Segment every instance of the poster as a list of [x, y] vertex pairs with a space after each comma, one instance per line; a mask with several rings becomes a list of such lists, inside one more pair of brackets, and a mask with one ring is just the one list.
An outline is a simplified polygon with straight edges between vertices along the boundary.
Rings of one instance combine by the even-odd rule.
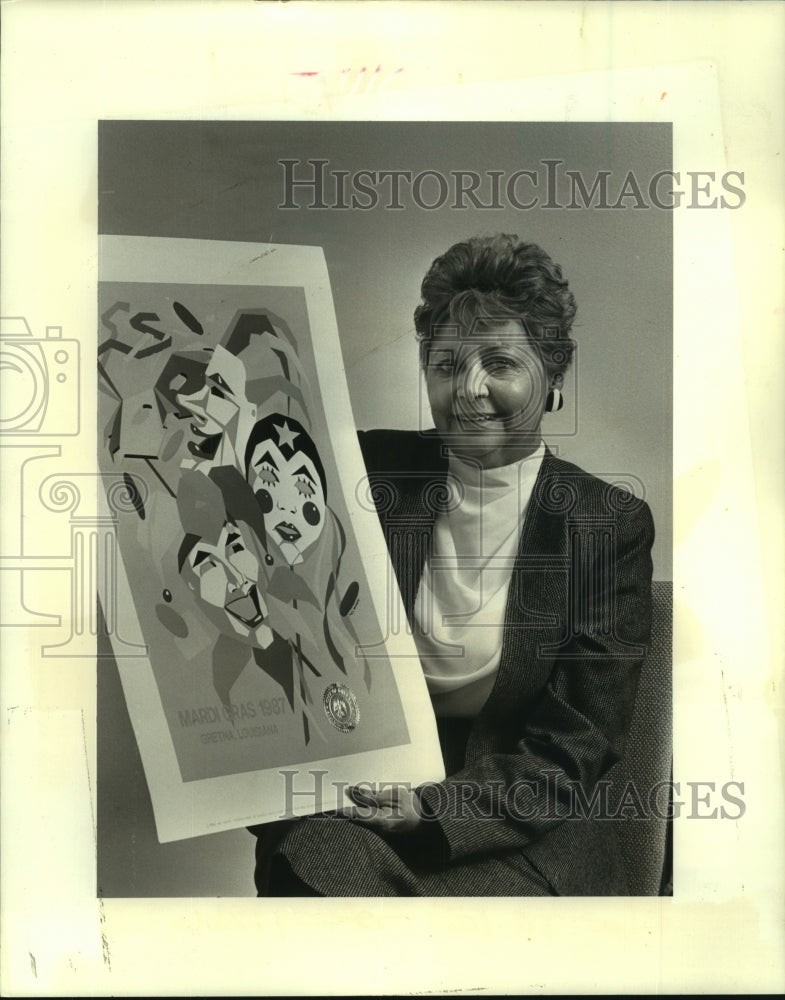
[[[3, 977], [7, 992], [43, 993], [325, 992], [311, 972], [350, 950], [355, 976], [337, 983], [334, 991], [365, 993], [383, 970], [398, 992], [778, 991], [782, 985], [782, 780], [779, 741], [781, 433], [779, 361], [771, 346], [781, 323], [781, 107], [782, 11], [772, 4], [588, 5], [423, 5], [414, 18], [407, 5], [353, 9], [306, 5], [212, 4], [116, 4], [110, 16], [91, 4], [20, 3], [4, 6], [4, 71], [22, 85], [3, 88], [4, 316], [24, 316], [38, 342], [61, 339], [85, 378], [93, 371], [96, 284], [97, 122], [104, 119], [403, 120], [671, 121], [674, 168], [684, 171], [744, 171], [745, 204], [729, 212], [682, 208], [674, 214], [674, 580], [676, 588], [675, 769], [684, 781], [744, 780], [747, 810], [737, 823], [681, 819], [676, 823], [676, 895], [669, 901], [556, 900], [548, 906], [511, 899], [483, 906], [483, 928], [478, 928], [476, 901], [394, 906], [345, 900], [263, 910], [255, 899], [97, 899], [95, 880], [95, 665], [74, 635], [70, 660], [42, 655], [41, 646], [69, 639], [63, 596], [69, 588], [70, 537], [38, 503], [37, 483], [3, 494], [3, 604], [16, 592], [16, 616], [3, 630], [4, 677], [4, 859]], [[84, 396], [48, 409], [50, 437], [36, 440], [37, 451], [75, 469], [97, 450], [92, 436], [94, 400]], [[3, 448], [3, 479], [22, 480], [18, 451]], [[36, 511], [34, 535], [20, 533], [22, 501]], [[311, 947], [309, 970], [278, 958], [298, 955], [303, 940]], [[261, 939], [268, 950], [262, 986], [255, 960]], [[95, 487], [80, 494], [88, 512], [95, 509]], [[19, 593], [21, 558], [28, 579]]]
[[344, 788], [359, 781], [407, 780], [415, 785], [444, 776], [435, 725], [413, 644], [404, 630], [391, 634], [397, 590], [374, 522], [373, 487], [364, 473], [343, 380], [326, 266], [319, 248], [206, 241], [101, 236], [99, 253], [98, 458], [103, 490], [100, 507], [105, 524], [96, 561], [101, 613], [122, 677], [154, 804], [159, 841], [164, 841], [351, 805]]

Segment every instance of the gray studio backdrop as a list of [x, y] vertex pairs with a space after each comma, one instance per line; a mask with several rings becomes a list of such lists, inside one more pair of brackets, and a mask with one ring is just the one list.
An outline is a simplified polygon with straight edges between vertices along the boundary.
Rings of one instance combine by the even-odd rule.
[[[672, 166], [670, 125], [584, 123], [196, 122], [108, 121], [99, 124], [99, 233], [323, 246], [331, 281], [351, 402], [358, 427], [431, 427], [419, 376], [412, 315], [423, 276], [433, 258], [453, 243], [470, 235], [511, 232], [541, 244], [563, 268], [579, 305], [573, 336], [579, 346], [563, 412], [545, 418], [545, 439], [559, 455], [602, 477], [630, 483], [651, 505], [657, 530], [654, 557], [654, 579], [672, 578], [672, 213], [656, 204], [667, 204], [667, 178], [652, 188], [652, 180]], [[173, 844], [157, 845], [152, 814], [114, 664], [103, 658], [99, 662], [98, 893], [107, 896], [253, 895], [253, 838], [244, 830]], [[291, 185], [288, 181], [320, 179], [323, 185]]]

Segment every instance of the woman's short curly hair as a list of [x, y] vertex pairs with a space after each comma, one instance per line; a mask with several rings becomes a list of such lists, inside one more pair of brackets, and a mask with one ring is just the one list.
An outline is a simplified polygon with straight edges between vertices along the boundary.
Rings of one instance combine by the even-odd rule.
[[569, 335], [576, 313], [576, 303], [560, 268], [541, 247], [509, 233], [485, 237], [473, 237], [452, 246], [432, 263], [421, 285], [422, 303], [415, 309], [414, 318], [422, 366], [426, 364], [429, 344], [439, 327], [456, 326], [462, 330], [471, 331], [513, 318], [522, 320], [532, 344], [537, 348], [550, 375], [564, 374], [572, 358], [574, 344]]

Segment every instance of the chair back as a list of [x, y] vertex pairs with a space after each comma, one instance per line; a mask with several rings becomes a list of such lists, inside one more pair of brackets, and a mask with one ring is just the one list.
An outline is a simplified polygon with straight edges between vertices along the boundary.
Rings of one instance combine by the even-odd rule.
[[[632, 723], [623, 759], [613, 768], [610, 800], [613, 810], [624, 804], [630, 807], [623, 812], [630, 818], [618, 822], [617, 829], [626, 871], [630, 895], [660, 895], [669, 883], [671, 823], [664, 817], [669, 807], [668, 784], [672, 777], [672, 613], [673, 605], [672, 582], [656, 580], [652, 585], [652, 626], [650, 646], [642, 667]], [[646, 815], [641, 818], [638, 802]]]

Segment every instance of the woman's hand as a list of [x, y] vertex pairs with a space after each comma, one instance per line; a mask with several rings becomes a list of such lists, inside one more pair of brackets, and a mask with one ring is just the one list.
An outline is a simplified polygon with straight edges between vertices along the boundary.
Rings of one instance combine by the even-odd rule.
[[347, 811], [349, 818], [368, 825], [385, 833], [406, 833], [415, 829], [423, 822], [418, 793], [414, 789], [402, 784], [395, 784], [376, 791], [370, 787], [363, 785], [354, 786], [348, 789], [348, 793], [357, 805], [355, 809]]

